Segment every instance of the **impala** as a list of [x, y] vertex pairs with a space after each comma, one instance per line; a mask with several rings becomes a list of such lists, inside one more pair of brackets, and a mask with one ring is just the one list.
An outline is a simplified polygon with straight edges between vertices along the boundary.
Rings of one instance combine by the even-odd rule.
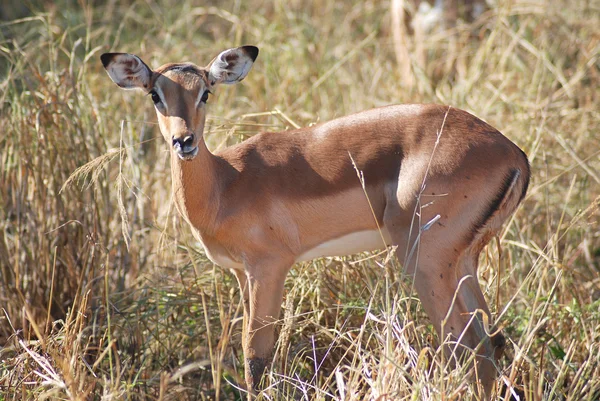
[[208, 96], [220, 84], [233, 84], [245, 78], [258, 55], [258, 47], [244, 46], [223, 51], [204, 68], [190, 63], [166, 64], [153, 71], [138, 56], [122, 53], [105, 53], [100, 58], [111, 79], [124, 89], [139, 89], [150, 95], [156, 109], [160, 129], [171, 150], [172, 185], [176, 207], [203, 245], [209, 258], [216, 264], [233, 272], [239, 282], [244, 304], [243, 346], [245, 358], [245, 375], [250, 397], [256, 391], [273, 349], [275, 338], [274, 324], [280, 313], [286, 275], [294, 263], [325, 256], [338, 256], [395, 246], [397, 253], [439, 335], [452, 337], [463, 348], [477, 351], [475, 375], [489, 394], [496, 377], [495, 358], [499, 358], [505, 339], [490, 326], [491, 316], [477, 280], [478, 256], [485, 245], [495, 236], [526, 194], [530, 172], [526, 155], [496, 129], [465, 111], [440, 105], [396, 105], [369, 110], [303, 129], [261, 134], [214, 154], [207, 147], [203, 136]]

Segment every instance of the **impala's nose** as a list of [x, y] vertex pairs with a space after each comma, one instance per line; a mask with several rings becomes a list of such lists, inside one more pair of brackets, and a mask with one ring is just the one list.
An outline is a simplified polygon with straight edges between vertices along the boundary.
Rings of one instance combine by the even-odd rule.
[[194, 135], [193, 134], [180, 138], [172, 137], [172, 144], [175, 149], [178, 150], [185, 152], [187, 148], [188, 149], [189, 149], [193, 147], [194, 139]]
[[195, 134], [190, 134], [183, 137], [172, 137], [172, 145], [174, 150], [180, 159], [185, 160], [191, 160], [197, 155], [198, 151], [198, 147], [194, 145], [195, 139]]

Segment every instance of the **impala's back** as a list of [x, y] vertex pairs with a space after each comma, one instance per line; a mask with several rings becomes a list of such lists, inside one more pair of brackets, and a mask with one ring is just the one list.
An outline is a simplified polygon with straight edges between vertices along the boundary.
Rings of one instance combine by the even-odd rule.
[[[510, 214], [524, 193], [529, 172], [527, 160], [522, 151], [494, 128], [464, 111], [437, 105], [405, 105], [378, 108], [300, 130], [260, 134], [219, 154], [239, 172], [238, 179], [229, 183], [227, 198], [240, 207], [240, 202], [245, 203], [248, 211], [261, 206], [261, 216], [274, 216], [269, 220], [272, 227], [287, 226], [280, 231], [287, 231], [294, 237], [283, 242], [294, 244], [294, 252], [302, 254], [297, 260], [308, 260], [317, 256], [345, 255], [359, 251], [378, 249], [391, 244], [387, 225], [392, 224], [395, 231], [408, 231], [419, 203], [429, 205], [424, 214], [433, 217], [440, 213], [439, 228], [455, 220], [471, 223], [471, 235], [480, 230], [490, 214], [499, 206], [493, 201], [508, 191], [502, 183], [517, 171], [523, 172], [522, 192], [503, 214]], [[325, 245], [332, 241], [349, 247], [345, 249], [336, 246], [328, 253]], [[275, 199], [265, 207], [265, 199]], [[490, 185], [492, 180], [497, 180], [497, 186]], [[289, 230], [290, 223], [297, 229]], [[470, 194], [476, 188], [476, 194]]]
[[393, 246], [424, 307], [443, 340], [459, 341], [461, 347], [450, 347], [447, 354], [458, 360], [473, 350], [478, 381], [489, 395], [497, 373], [493, 359], [499, 357], [505, 341], [494, 329], [493, 320], [477, 281], [478, 254], [522, 201], [529, 181], [529, 165], [523, 152], [495, 129], [470, 114], [448, 106], [430, 105], [389, 106], [362, 112], [300, 130], [261, 134], [216, 155], [209, 151], [203, 138], [208, 97], [219, 85], [239, 82], [248, 74], [259, 52], [255, 46], [245, 46], [223, 51], [204, 68], [191, 64], [167, 64], [153, 71], [137, 56], [121, 53], [102, 54], [102, 62], [114, 82], [126, 89], [139, 89], [152, 96], [162, 134], [170, 148], [175, 205], [202, 243], [210, 259], [236, 274], [244, 300], [244, 350], [249, 397], [260, 388], [260, 381], [271, 354], [275, 339], [274, 322], [278, 320], [286, 275], [295, 262], [323, 256], [343, 255]]

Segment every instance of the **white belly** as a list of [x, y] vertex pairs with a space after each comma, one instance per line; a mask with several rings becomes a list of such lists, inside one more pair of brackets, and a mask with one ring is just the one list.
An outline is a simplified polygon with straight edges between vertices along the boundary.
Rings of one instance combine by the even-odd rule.
[[211, 253], [208, 248], [204, 247], [207, 257], [214, 263], [219, 266], [223, 268], [227, 268], [231, 270], [237, 270], [244, 271], [244, 264], [239, 262], [235, 261], [228, 256], [223, 254], [217, 253]]
[[391, 244], [390, 236], [386, 229], [382, 228], [381, 232], [377, 230], [359, 231], [336, 238], [320, 244], [300, 255], [295, 262], [308, 261], [319, 257], [332, 256], [342, 256], [349, 255], [361, 252], [382, 249]]
[[220, 267], [229, 269], [234, 270], [244, 270], [244, 264], [240, 262], [234, 260], [226, 253], [222, 247], [212, 248], [206, 245], [199, 231], [194, 228], [192, 231], [195, 238], [202, 246], [208, 259]]

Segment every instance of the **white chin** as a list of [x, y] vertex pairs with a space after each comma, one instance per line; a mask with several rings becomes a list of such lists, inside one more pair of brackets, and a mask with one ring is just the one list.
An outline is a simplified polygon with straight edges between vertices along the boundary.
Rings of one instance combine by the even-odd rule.
[[189, 161], [193, 159], [198, 153], [198, 147], [196, 147], [192, 150], [187, 152], [176, 152], [178, 157], [182, 160], [187, 161]]

